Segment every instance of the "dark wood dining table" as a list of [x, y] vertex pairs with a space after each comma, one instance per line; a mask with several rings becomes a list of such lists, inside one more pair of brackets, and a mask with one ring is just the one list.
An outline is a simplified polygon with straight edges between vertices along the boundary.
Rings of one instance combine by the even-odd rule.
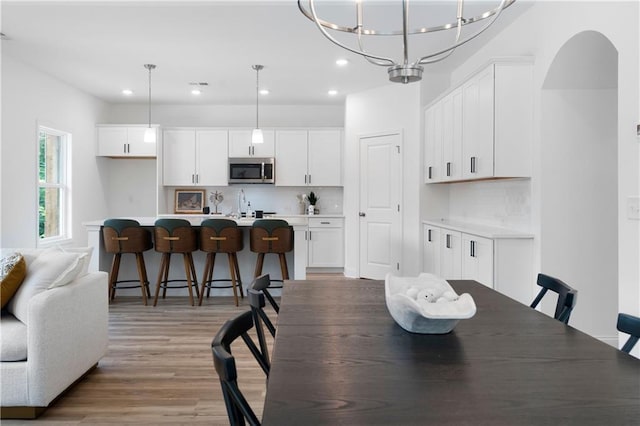
[[355, 281], [291, 281], [286, 283], [282, 298], [262, 421], [266, 425], [640, 425], [640, 364], [639, 360], [474, 281], [449, 281], [458, 294], [469, 293], [475, 300], [477, 311], [473, 318], [460, 321], [451, 333], [440, 335], [412, 334], [397, 325], [386, 309], [383, 281], [359, 280]]

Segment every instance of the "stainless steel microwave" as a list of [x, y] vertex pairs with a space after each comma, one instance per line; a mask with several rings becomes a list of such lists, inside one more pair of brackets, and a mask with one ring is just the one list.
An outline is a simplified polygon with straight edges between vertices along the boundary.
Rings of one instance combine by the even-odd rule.
[[229, 158], [229, 183], [250, 183], [275, 184], [275, 158], [261, 158], [249, 157], [247, 158]]

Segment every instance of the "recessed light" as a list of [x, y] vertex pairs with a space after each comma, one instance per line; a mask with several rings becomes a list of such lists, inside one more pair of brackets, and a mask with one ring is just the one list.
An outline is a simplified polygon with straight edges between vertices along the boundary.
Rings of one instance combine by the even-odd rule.
[[133, 94], [133, 91], [130, 89], [123, 89], [121, 93], [126, 96], [129, 96]]
[[192, 89], [191, 92], [192, 95], [196, 95], [196, 96], [201, 94], [202, 92], [201, 90], [197, 89]]
[[270, 93], [268, 89], [262, 89], [258, 92], [262, 95], [268, 95]]
[[338, 91], [333, 89], [332, 89], [327, 92], [329, 96], [336, 96], [338, 93]]
[[335, 61], [336, 65], [342, 67], [346, 66], [349, 62], [347, 59], [341, 58]]

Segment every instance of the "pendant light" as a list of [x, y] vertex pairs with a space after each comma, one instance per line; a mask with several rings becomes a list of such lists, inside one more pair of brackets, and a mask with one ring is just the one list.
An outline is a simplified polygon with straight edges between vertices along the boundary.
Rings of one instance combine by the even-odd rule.
[[256, 71], [256, 126], [252, 133], [252, 144], [260, 144], [264, 142], [263, 132], [259, 127], [259, 71], [263, 69], [265, 66], [256, 64], [251, 67]]
[[151, 143], [156, 143], [156, 129], [151, 127], [151, 71], [157, 67], [153, 64], [144, 64], [144, 66], [149, 72], [149, 85], [148, 108], [148, 117], [149, 115], [148, 127], [145, 131], [144, 138], [144, 142]]

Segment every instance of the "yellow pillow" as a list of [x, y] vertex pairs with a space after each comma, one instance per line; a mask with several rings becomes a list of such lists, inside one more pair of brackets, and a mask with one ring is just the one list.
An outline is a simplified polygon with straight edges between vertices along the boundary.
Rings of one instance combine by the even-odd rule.
[[0, 298], [1, 308], [3, 308], [14, 295], [22, 283], [26, 275], [26, 263], [24, 257], [19, 253], [13, 253], [1, 260], [0, 269], [1, 287]]

